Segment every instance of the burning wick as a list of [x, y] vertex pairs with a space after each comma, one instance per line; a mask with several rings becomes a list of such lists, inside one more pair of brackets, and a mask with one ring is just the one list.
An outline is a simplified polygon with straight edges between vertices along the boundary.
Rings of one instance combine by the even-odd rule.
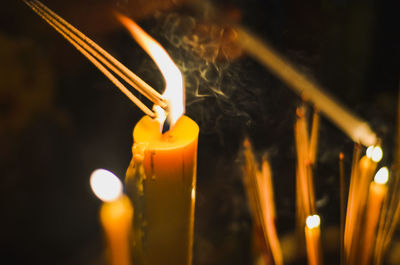
[[118, 177], [108, 170], [102, 169], [97, 169], [91, 174], [90, 183], [92, 189], [96, 196], [104, 202], [100, 211], [100, 217], [103, 228], [106, 235], [110, 265], [130, 265], [130, 253], [129, 242], [131, 231], [133, 213], [133, 209], [129, 199], [122, 191], [123, 189], [122, 184]]
[[170, 124], [168, 117], [168, 115], [164, 122], [162, 126], [162, 134], [163, 134], [170, 130], [171, 127]]

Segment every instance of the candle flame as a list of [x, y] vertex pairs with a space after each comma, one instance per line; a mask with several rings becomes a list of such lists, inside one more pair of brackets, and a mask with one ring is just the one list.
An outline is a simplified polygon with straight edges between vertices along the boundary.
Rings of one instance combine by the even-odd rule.
[[191, 197], [194, 202], [196, 195], [196, 191], [194, 187], [193, 186], [191, 193]]
[[374, 178], [374, 182], [375, 182], [379, 184], [386, 184], [388, 182], [389, 176], [389, 172], [387, 167], [381, 167], [377, 172]]
[[306, 220], [306, 224], [309, 229], [312, 229], [317, 227], [320, 226], [320, 219], [319, 215], [311, 215], [313, 216], [308, 216]]
[[366, 156], [371, 159], [375, 162], [379, 162], [382, 158], [383, 156], [383, 152], [381, 147], [379, 146], [369, 146], [366, 151]]
[[158, 120], [160, 121], [161, 127], [165, 120], [169, 123], [172, 128], [177, 121], [185, 112], [184, 86], [183, 77], [180, 71], [171, 58], [162, 46], [142, 29], [132, 20], [125, 16], [117, 13], [117, 17], [128, 30], [137, 42], [148, 54], [157, 65], [165, 80], [165, 89], [162, 97], [167, 101], [168, 107], [168, 114], [166, 114], [164, 109], [159, 106], [155, 105], [154, 109], [158, 116]]
[[98, 198], [106, 202], [110, 201], [114, 201], [122, 195], [122, 184], [118, 177], [111, 172], [107, 170], [103, 169], [96, 169], [91, 175], [90, 180], [90, 184], [93, 191]]

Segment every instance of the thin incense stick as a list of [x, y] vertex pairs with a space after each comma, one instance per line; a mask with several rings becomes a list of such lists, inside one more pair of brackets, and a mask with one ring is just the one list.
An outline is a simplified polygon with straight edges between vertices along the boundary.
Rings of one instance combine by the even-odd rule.
[[399, 77], [398, 92], [397, 113], [397, 136], [395, 141], [396, 147], [395, 163], [395, 167], [398, 171], [400, 168], [400, 75]]
[[339, 159], [339, 165], [340, 185], [340, 264], [343, 265], [345, 264], [344, 251], [344, 239], [345, 219], [345, 181], [344, 174], [345, 176], [344, 169], [344, 154], [340, 152]]
[[303, 222], [304, 224], [305, 217], [315, 213], [315, 206], [314, 191], [312, 173], [311, 166], [309, 162], [309, 140], [307, 128], [307, 121], [305, 113], [305, 107], [297, 108], [297, 114], [298, 118], [295, 125], [295, 138], [297, 154], [297, 172], [299, 176], [298, 178], [299, 190], [298, 190], [301, 195], [298, 197], [301, 201], [302, 208], [302, 212], [299, 217], [303, 217], [300, 221], [302, 222], [301, 226], [304, 227]]
[[352, 235], [354, 223], [354, 217], [355, 191], [357, 183], [358, 178], [358, 167], [361, 148], [359, 144], [355, 144], [354, 149], [352, 161], [352, 166], [350, 179], [350, 183], [348, 199], [346, 217], [344, 240], [345, 257], [347, 261], [350, 253], [350, 249], [352, 241]]
[[313, 165], [315, 164], [315, 161], [317, 154], [318, 137], [319, 131], [319, 115], [318, 110], [314, 109], [312, 125], [310, 141], [309, 152], [309, 156], [310, 164]]
[[275, 51], [265, 42], [260, 39], [243, 27], [237, 26], [236, 29], [238, 36], [238, 40], [243, 49], [262, 64], [272, 71], [298, 93], [304, 99], [310, 101], [324, 114], [356, 142], [361, 143], [366, 146], [370, 146], [376, 144], [376, 136], [367, 123], [352, 113], [326, 93], [320, 87], [313, 83], [297, 70]]
[[22, 0], [66, 39], [86, 57], [107, 77], [134, 103], [144, 112], [151, 117], [155, 117], [155, 113], [149, 109], [126, 88], [117, 78], [113, 76], [109, 70], [113, 72], [134, 88], [156, 104], [166, 109], [166, 104], [158, 92], [152, 88], [123, 65], [117, 60], [95, 43], [78, 30], [71, 25], [40, 2], [35, 0]]
[[282, 252], [279, 240], [275, 223], [276, 218], [274, 197], [272, 176], [270, 166], [266, 156], [264, 156], [262, 160], [262, 170], [260, 175], [259, 173], [258, 181], [259, 193], [263, 198], [264, 206], [263, 204], [264, 215], [264, 219], [266, 223], [267, 235], [268, 241], [271, 249], [272, 255], [276, 265], [283, 265], [283, 259]]

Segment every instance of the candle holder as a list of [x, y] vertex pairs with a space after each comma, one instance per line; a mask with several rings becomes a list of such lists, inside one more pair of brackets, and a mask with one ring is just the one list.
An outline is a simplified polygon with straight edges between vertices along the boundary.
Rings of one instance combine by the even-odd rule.
[[198, 125], [186, 116], [181, 117], [173, 129], [164, 134], [160, 133], [158, 122], [146, 116], [134, 128], [134, 142], [132, 150], [133, 157], [126, 174], [126, 184], [127, 192], [132, 201], [134, 208], [133, 243], [132, 241], [134, 263], [142, 265], [192, 265], [192, 254], [194, 219], [196, 173], [197, 157], [197, 145]]

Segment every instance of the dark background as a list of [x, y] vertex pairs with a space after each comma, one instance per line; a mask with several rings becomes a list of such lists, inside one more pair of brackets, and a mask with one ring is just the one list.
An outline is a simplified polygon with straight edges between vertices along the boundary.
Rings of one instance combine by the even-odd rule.
[[[98, 217], [100, 202], [89, 189], [89, 176], [95, 168], [107, 168], [123, 178], [131, 157], [132, 128], [143, 114], [80, 54], [21, 1], [8, 1], [0, 8], [0, 159], [0, 257], [3, 264], [105, 264], [104, 244]], [[239, 147], [246, 134], [253, 141], [257, 154], [268, 153], [274, 177], [279, 231], [281, 235], [293, 233], [295, 213], [294, 189], [295, 173], [295, 155], [293, 129], [296, 107], [302, 102], [296, 95], [269, 72], [229, 43], [221, 42], [221, 29], [228, 30], [227, 20], [216, 19], [208, 7], [193, 8], [192, 1], [93, 0], [77, 1], [44, 1], [44, 3], [89, 36], [158, 90], [163, 90], [162, 78], [152, 62], [114, 19], [109, 10], [115, 9], [131, 16], [167, 49], [184, 74], [187, 88], [187, 114], [200, 125], [194, 256], [194, 264], [251, 264], [251, 220], [241, 179]], [[399, 38], [398, 7], [390, 1], [322, 0], [301, 1], [289, 0], [212, 1], [222, 16], [246, 26], [266, 40], [296, 66], [369, 123], [382, 139], [385, 156], [381, 165], [391, 165], [395, 144], [396, 113], [399, 76]], [[315, 177], [318, 210], [322, 219], [322, 229], [339, 225], [338, 154], [344, 151], [348, 173], [354, 143], [323, 117], [321, 123], [319, 153]], [[325, 250], [332, 264], [337, 263], [338, 253]], [[194, 34], [199, 37], [197, 42], [192, 42]]]

